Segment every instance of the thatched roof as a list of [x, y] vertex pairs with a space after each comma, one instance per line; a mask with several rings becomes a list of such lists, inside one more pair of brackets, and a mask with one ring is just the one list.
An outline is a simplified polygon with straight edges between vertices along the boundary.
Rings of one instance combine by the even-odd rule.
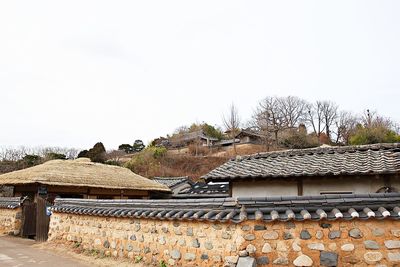
[[156, 182], [136, 174], [126, 168], [90, 162], [90, 160], [85, 158], [81, 158], [76, 160], [54, 160], [29, 168], [0, 175], [0, 185], [18, 185], [39, 183], [46, 185], [84, 187], [116, 189], [145, 190], [170, 192], [169, 188]]

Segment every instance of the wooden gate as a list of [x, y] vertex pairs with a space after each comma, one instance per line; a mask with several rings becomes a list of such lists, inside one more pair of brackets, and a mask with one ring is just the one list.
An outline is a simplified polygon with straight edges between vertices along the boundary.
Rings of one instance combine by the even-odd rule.
[[42, 242], [47, 241], [49, 228], [50, 216], [47, 215], [46, 208], [51, 204], [41, 197], [37, 197], [37, 214], [36, 219], [37, 217], [36, 226], [36, 241]]
[[36, 203], [29, 201], [25, 201], [24, 205], [23, 206], [23, 224], [22, 231], [21, 235], [24, 237], [34, 237], [36, 234]]

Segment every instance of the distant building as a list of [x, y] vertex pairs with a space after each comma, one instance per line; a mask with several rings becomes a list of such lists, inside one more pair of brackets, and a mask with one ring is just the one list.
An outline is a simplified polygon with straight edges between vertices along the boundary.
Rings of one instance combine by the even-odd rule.
[[189, 176], [185, 176], [181, 177], [154, 177], [152, 180], [166, 186], [172, 190], [173, 196], [178, 194], [181, 190], [188, 188], [190, 188], [192, 184], [195, 184], [187, 177]]
[[168, 197], [185, 199], [183, 198], [212, 198], [229, 197], [229, 183], [214, 183], [194, 182], [186, 176], [184, 177], [157, 177], [153, 178], [153, 180], [169, 187], [174, 194], [168, 196]]
[[210, 147], [211, 146], [219, 139], [212, 137], [206, 135], [203, 130], [199, 130], [194, 132], [177, 134], [176, 136], [169, 138], [169, 142], [172, 147], [184, 147], [193, 144]]
[[241, 140], [238, 138], [234, 138], [236, 139], [232, 139], [222, 140], [215, 143], [215, 146], [219, 146], [223, 147], [228, 146], [232, 146], [234, 142], [236, 144], [240, 143]]
[[265, 137], [257, 131], [256, 131], [249, 129], [242, 129], [236, 136], [235, 138], [240, 140], [240, 143], [243, 144], [263, 144], [264, 142]]
[[229, 182], [231, 189], [231, 196], [236, 197], [296, 196], [309, 195], [348, 194], [360, 194], [380, 192], [400, 192], [400, 143], [396, 144], [381, 144], [357, 146], [335, 147], [327, 146], [309, 149], [303, 149], [279, 151], [244, 156], [233, 159], [213, 170], [203, 177], [206, 181], [219, 182]]
[[225, 183], [213, 183], [195, 182], [191, 187], [180, 190], [177, 195], [174, 195], [174, 198], [222, 198], [229, 197], [229, 183], [223, 182]]

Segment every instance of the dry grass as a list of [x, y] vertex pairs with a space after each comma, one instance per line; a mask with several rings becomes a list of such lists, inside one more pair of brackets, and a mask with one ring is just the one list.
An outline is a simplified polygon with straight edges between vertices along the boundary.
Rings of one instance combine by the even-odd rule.
[[[237, 144], [236, 147], [237, 155], [248, 155], [262, 152], [266, 152], [266, 147], [262, 145], [248, 144]], [[235, 156], [233, 146], [231, 146], [226, 149], [215, 153], [212, 155], [217, 156], [231, 158]]]
[[206, 174], [212, 170], [226, 162], [229, 159], [225, 157], [203, 156], [198, 156], [183, 155], [179, 156], [167, 157], [162, 160], [159, 170], [159, 175], [153, 175], [156, 176], [166, 176], [170, 177], [183, 176], [189, 176], [195, 180]]
[[130, 162], [129, 162], [124, 165], [136, 173], [146, 177], [162, 177], [169, 176], [167, 177], [188, 176], [195, 180], [208, 173], [208, 172], [226, 162], [229, 159], [225, 157], [201, 156], [195, 156], [183, 154], [178, 154], [167, 152], [166, 154], [160, 157], [155, 157], [150, 153], [143, 152], [143, 153], [134, 155]]
[[[129, 162], [126, 166], [132, 169], [134, 172], [146, 177], [169, 177], [188, 176], [195, 180], [206, 174], [235, 156], [234, 154], [233, 147], [223, 148], [215, 148], [209, 149], [202, 146], [201, 155], [197, 156], [193, 155], [193, 147], [177, 150], [168, 150], [165, 156], [158, 158], [154, 158], [151, 154], [143, 152], [133, 155], [134, 159]], [[236, 146], [238, 155], [247, 155], [266, 151], [266, 146], [249, 144], [239, 144]], [[208, 154], [204, 149], [208, 150]]]

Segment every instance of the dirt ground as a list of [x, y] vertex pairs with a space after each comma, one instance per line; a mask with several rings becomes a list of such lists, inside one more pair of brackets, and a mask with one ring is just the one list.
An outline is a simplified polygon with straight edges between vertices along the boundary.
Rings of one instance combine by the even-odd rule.
[[96, 254], [98, 253], [85, 252], [71, 245], [68, 246], [62, 243], [54, 242], [47, 242], [43, 243], [35, 244], [35, 247], [48, 251], [59, 254], [65, 254], [84, 264], [90, 264], [87, 266], [106, 267], [114, 267], [112, 266], [125, 267], [131, 266], [138, 267], [145, 267], [141, 262], [137, 263], [131, 260], [122, 259], [111, 257], [107, 257]]
[[86, 252], [80, 251], [71, 246], [67, 246], [59, 243], [37, 243], [33, 240], [16, 237], [6, 236], [0, 236], [0, 266], [5, 267], [49, 267], [53, 266], [62, 267], [83, 267], [92, 266], [105, 267], [112, 266], [129, 267], [127, 266], [143, 267], [144, 265], [140, 263], [135, 263], [131, 261], [116, 259], [109, 257], [104, 257]]

